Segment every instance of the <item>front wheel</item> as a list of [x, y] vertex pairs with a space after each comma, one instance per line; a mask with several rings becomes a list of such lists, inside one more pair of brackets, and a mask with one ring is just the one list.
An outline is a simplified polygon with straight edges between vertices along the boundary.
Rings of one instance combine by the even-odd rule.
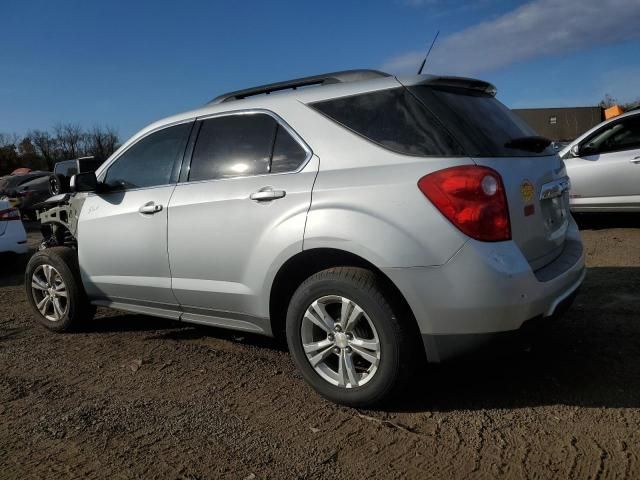
[[25, 274], [25, 286], [28, 302], [32, 307], [39, 323], [51, 330], [60, 332], [70, 330], [76, 327], [84, 321], [92, 318], [95, 313], [95, 307], [90, 305], [82, 286], [75, 252], [71, 249], [66, 247], [55, 247], [39, 251], [34, 254], [28, 263]]
[[399, 318], [400, 309], [392, 307], [390, 297], [376, 275], [363, 268], [342, 267], [324, 270], [308, 278], [295, 292], [290, 303], [287, 316], [287, 341], [294, 360], [305, 378], [321, 395], [335, 402], [352, 406], [363, 407], [382, 402], [396, 393], [410, 376], [413, 361], [417, 358], [415, 347], [416, 340], [409, 332], [412, 318]]

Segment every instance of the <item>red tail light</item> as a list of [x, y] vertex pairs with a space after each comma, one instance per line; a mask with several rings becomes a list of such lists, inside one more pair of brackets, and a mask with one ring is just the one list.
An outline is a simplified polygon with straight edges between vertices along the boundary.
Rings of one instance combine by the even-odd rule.
[[471, 165], [450, 168], [431, 173], [421, 178], [418, 182], [418, 187], [443, 215], [465, 234], [477, 240], [494, 242], [509, 240], [511, 236], [508, 207], [504, 188], [501, 177], [497, 172], [492, 169], [485, 167]]
[[20, 220], [21, 219], [19, 210], [16, 208], [8, 208], [10, 209], [0, 210], [0, 221]]

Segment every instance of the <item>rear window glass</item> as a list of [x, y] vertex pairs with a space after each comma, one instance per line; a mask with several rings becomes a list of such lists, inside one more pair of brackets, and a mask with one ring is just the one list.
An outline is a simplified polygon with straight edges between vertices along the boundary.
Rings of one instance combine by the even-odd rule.
[[432, 113], [405, 88], [402, 87], [312, 103], [312, 107], [349, 129], [371, 141], [387, 149], [404, 154], [420, 156], [460, 156], [464, 154], [462, 148], [445, 129]]
[[484, 93], [471, 90], [426, 86], [416, 86], [409, 88], [438, 118], [462, 145], [464, 149], [469, 155], [478, 157], [513, 156], [537, 156], [552, 155], [553, 151], [548, 147], [541, 152], [537, 152], [518, 148], [510, 148], [505, 145], [517, 138], [536, 136], [537, 135], [527, 124], [504, 105], [492, 96]]

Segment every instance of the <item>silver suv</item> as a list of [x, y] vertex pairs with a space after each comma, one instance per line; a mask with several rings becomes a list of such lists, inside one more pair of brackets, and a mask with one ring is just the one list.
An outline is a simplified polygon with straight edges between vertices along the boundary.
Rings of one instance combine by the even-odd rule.
[[465, 353], [495, 337], [516, 331], [527, 322], [551, 316], [569, 303], [585, 275], [583, 246], [568, 207], [568, 181], [562, 161], [496, 98], [493, 85], [473, 79], [421, 75], [404, 78], [367, 70], [331, 73], [234, 92], [216, 98], [204, 107], [154, 123], [131, 138], [94, 173], [77, 174], [72, 182], [75, 193], [53, 197], [39, 218], [49, 230], [42, 249], [31, 259], [25, 276], [28, 296], [41, 324], [62, 332], [91, 317], [97, 305], [166, 318], [275, 336], [283, 335], [302, 375], [319, 393], [336, 402], [360, 406], [380, 402], [396, 391], [423, 357], [434, 363]]

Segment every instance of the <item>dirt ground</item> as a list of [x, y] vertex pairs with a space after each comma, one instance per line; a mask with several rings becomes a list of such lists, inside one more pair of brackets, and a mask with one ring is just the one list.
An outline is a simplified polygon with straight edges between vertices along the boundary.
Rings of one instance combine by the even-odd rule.
[[611, 216], [582, 219], [583, 235], [588, 251], [588, 277], [573, 307], [549, 334], [546, 344], [495, 357], [481, 356], [423, 370], [403, 399], [385, 410], [363, 411], [337, 406], [321, 399], [303, 382], [286, 351], [270, 339], [147, 317], [100, 310], [97, 320], [82, 333], [54, 334], [34, 324], [22, 290], [23, 259], [0, 257], [0, 478], [312, 478], [640, 478], [640, 218]]

